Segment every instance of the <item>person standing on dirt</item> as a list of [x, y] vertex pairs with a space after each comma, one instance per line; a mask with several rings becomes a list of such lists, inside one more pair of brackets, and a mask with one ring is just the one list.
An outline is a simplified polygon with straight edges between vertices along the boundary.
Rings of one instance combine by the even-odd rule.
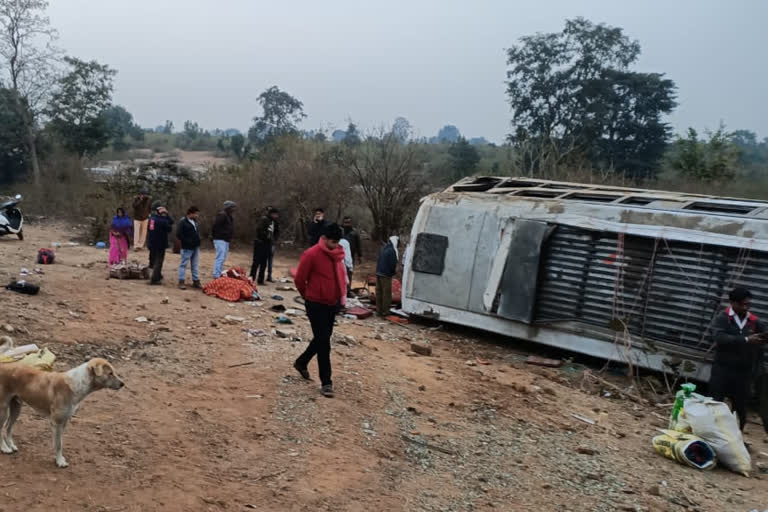
[[732, 402], [732, 409], [738, 416], [742, 432], [746, 424], [747, 402], [756, 370], [762, 362], [765, 347], [768, 340], [766, 325], [750, 312], [752, 295], [750, 291], [742, 287], [737, 287], [729, 293], [730, 306], [715, 317], [712, 326], [713, 337], [715, 344], [715, 355], [709, 383], [709, 390], [712, 397], [719, 402], [728, 397]]
[[324, 210], [319, 207], [315, 209], [313, 219], [307, 222], [307, 232], [310, 246], [313, 246], [317, 244], [324, 232], [328, 224], [324, 217]]
[[273, 246], [275, 228], [279, 214], [278, 209], [271, 208], [260, 220], [258, 224], [254, 244], [252, 265], [250, 275], [253, 280], [256, 280], [258, 285], [263, 285], [269, 257], [272, 252]]
[[399, 237], [395, 236], [391, 236], [388, 241], [380, 251], [377, 262], [376, 273], [376, 290], [375, 294], [376, 300], [377, 315], [382, 317], [388, 315], [391, 309], [392, 295], [392, 278], [397, 273]]
[[355, 263], [360, 263], [362, 259], [361, 240], [359, 232], [354, 228], [352, 218], [348, 216], [344, 216], [342, 223], [342, 227], [344, 232], [344, 238], [349, 241], [352, 256]]
[[347, 298], [353, 298], [351, 288], [354, 266], [354, 259], [353, 261], [351, 246], [349, 240], [343, 237], [342, 238], [339, 243], [344, 251], [344, 265], [346, 269], [347, 277]]
[[187, 211], [186, 216], [179, 222], [176, 233], [176, 238], [181, 242], [181, 259], [178, 273], [179, 289], [186, 290], [185, 278], [187, 263], [191, 268], [191, 273], [193, 281], [193, 288], [201, 288], [199, 273], [199, 259], [201, 242], [198, 223], [199, 209], [195, 206], [191, 206]]
[[236, 203], [228, 200], [223, 203], [223, 209], [217, 213], [212, 230], [213, 241], [216, 253], [215, 262], [213, 273], [213, 278], [216, 279], [221, 276], [222, 270], [228, 256], [231, 241], [234, 233], [233, 214], [236, 209]]
[[174, 222], [160, 201], [156, 201], [152, 206], [153, 215], [150, 217], [148, 225], [147, 245], [149, 250], [149, 265], [152, 269], [150, 285], [160, 285], [163, 279], [162, 270], [165, 256], [165, 252], [168, 247], [168, 235], [172, 230]]
[[[279, 221], [276, 217], [273, 221], [274, 224], [274, 228], [272, 236], [272, 243], [271, 250], [268, 257], [267, 266], [267, 277], [266, 281], [271, 283], [274, 282], [273, 277], [273, 263], [278, 239], [279, 239], [280, 230], [279, 229]], [[267, 215], [270, 215], [270, 211], [274, 209], [274, 208], [270, 206], [266, 208]]]
[[307, 367], [313, 356], [317, 356], [322, 395], [329, 398], [334, 396], [330, 355], [331, 347], [330, 343], [336, 314], [346, 302], [346, 290], [347, 284], [344, 263], [344, 250], [338, 245], [342, 235], [342, 229], [335, 223], [327, 226], [318, 243], [305, 251], [300, 260], [294, 280], [297, 289], [304, 300], [307, 314], [312, 328], [313, 338], [306, 350], [294, 363], [294, 367], [304, 379], [311, 379]]
[[134, 230], [134, 250], [140, 250], [145, 246], [148, 226], [148, 221], [151, 211], [151, 207], [152, 201], [147, 190], [142, 190], [139, 195], [135, 196], [132, 204], [133, 208]]

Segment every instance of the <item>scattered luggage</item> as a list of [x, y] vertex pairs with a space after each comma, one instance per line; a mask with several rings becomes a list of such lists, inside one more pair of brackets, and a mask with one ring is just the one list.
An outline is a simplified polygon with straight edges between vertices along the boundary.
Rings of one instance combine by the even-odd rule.
[[42, 248], [38, 250], [37, 259], [37, 264], [53, 264], [55, 260], [55, 253], [53, 249], [46, 248]]

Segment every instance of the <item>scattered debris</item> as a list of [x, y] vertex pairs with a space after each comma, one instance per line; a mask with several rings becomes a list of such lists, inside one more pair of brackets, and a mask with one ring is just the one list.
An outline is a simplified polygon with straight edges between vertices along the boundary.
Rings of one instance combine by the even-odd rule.
[[15, 331], [14, 327], [9, 324], [4, 324], [3, 326], [3, 330], [7, 333], [11, 334], [15, 332]]
[[579, 415], [581, 414], [571, 413], [571, 416], [576, 419], [585, 423], [592, 425], [596, 425], [596, 421], [585, 416]]
[[275, 312], [286, 312], [286, 308], [287, 309], [284, 305], [280, 304], [272, 305], [270, 309]]
[[401, 437], [408, 442], [416, 444], [435, 451], [450, 455], [457, 455], [456, 452], [433, 444], [428, 442], [417, 439], [411, 437], [406, 435], [402, 435]]
[[293, 330], [291, 329], [277, 329], [274, 331], [277, 336], [281, 338], [291, 338], [297, 333]]
[[293, 324], [293, 321], [289, 318], [285, 316], [276, 316], [275, 321], [279, 324], [289, 325]]
[[237, 316], [227, 315], [224, 318], [224, 322], [230, 324], [237, 324], [245, 322], [245, 318]]
[[139, 323], [145, 323], [149, 322], [149, 319], [146, 317], [144, 316], [140, 316], [135, 318], [135, 321]]
[[261, 329], [247, 329], [247, 333], [249, 337], [263, 337], [267, 336], [267, 332], [265, 330]]
[[228, 368], [234, 368], [238, 367], [249, 366], [255, 364], [255, 361], [248, 361], [250, 362], [240, 363], [236, 364], [228, 365]]
[[555, 368], [559, 368], [563, 366], [563, 361], [554, 359], [545, 358], [532, 355], [528, 356], [525, 362], [528, 364], [539, 366]]
[[432, 347], [426, 343], [418, 342], [414, 342], [410, 344], [410, 349], [414, 352], [420, 355], [427, 356], [432, 356]]
[[282, 286], [277, 286], [276, 289], [278, 291], [295, 291], [295, 289], [293, 286], [289, 286], [281, 285]]
[[281, 301], [285, 299], [282, 296], [278, 295], [272, 295], [271, 298], [273, 300]]

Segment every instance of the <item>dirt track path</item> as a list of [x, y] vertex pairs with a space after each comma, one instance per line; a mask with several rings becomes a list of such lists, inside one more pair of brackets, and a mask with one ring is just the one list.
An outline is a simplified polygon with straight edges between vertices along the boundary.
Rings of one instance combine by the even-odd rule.
[[[514, 350], [477, 339], [480, 334], [454, 330], [433, 331], [416, 325], [402, 327], [373, 320], [340, 322], [336, 333], [353, 337], [334, 346], [333, 360], [337, 399], [320, 398], [317, 387], [294, 376], [290, 364], [305, 344], [274, 337], [249, 337], [244, 328], [272, 329], [271, 299], [260, 304], [230, 304], [173, 287], [177, 256], [166, 257], [166, 286], [149, 288], [144, 282], [105, 280], [106, 252], [83, 246], [60, 248], [56, 265], [45, 267], [41, 294], [32, 298], [2, 291], [6, 322], [16, 328], [15, 342], [45, 344], [58, 355], [57, 369], [65, 369], [96, 355], [110, 358], [129, 386], [121, 392], [103, 391], [88, 398], [65, 434], [65, 452], [71, 467], [60, 471], [53, 465], [49, 426], [26, 407], [17, 428], [18, 455], [0, 457], [0, 510], [125, 511], [239, 510], [354, 511], [389, 510], [459, 511], [468, 510], [747, 510], [768, 508], [768, 485], [759, 472], [749, 480], [721, 470], [700, 474], [654, 455], [649, 440], [668, 412], [578, 391], [579, 378], [562, 371], [526, 368]], [[30, 226], [25, 242], [0, 238], [0, 281], [15, 277], [21, 267], [33, 268], [34, 253], [68, 230]], [[433, 345], [434, 357], [415, 357], [407, 350], [409, 342], [427, 339]], [[749, 425], [757, 462], [768, 462], [756, 453], [768, 450], [759, 426]], [[296, 316], [296, 333], [306, 341], [310, 335], [306, 320]], [[213, 254], [206, 252], [201, 265], [205, 276], [210, 272]], [[245, 265], [250, 256], [236, 252], [230, 263]], [[279, 260], [277, 275], [286, 275], [290, 260]], [[572, 413], [593, 418], [596, 426], [573, 419]], [[225, 315], [244, 317], [244, 323], [227, 324]], [[279, 291], [288, 307], [294, 294]], [[146, 324], [134, 321], [140, 315], [152, 320]], [[272, 296], [275, 287], [265, 287], [263, 295]]]

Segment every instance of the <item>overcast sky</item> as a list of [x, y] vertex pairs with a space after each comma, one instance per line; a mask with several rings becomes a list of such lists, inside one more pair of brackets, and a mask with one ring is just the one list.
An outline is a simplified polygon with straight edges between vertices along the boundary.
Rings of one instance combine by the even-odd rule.
[[125, 106], [142, 126], [153, 127], [171, 118], [178, 128], [188, 118], [207, 128], [247, 128], [258, 110], [255, 99], [267, 86], [276, 85], [302, 100], [308, 115], [303, 128], [344, 128], [350, 118], [366, 129], [392, 122], [397, 115], [409, 119], [418, 135], [431, 136], [444, 124], [455, 124], [466, 137], [483, 136], [498, 143], [509, 130], [510, 111], [505, 99], [505, 49], [526, 33], [561, 31], [565, 19], [578, 16], [624, 28], [629, 37], [639, 39], [643, 49], [637, 70], [665, 73], [678, 84], [680, 106], [670, 119], [676, 129], [716, 127], [721, 119], [732, 129], [745, 128], [768, 137], [768, 69], [766, 65], [768, 0], [646, 0], [642, 2], [607, 0], [384, 0], [285, 0], [281, 2], [258, 0], [52, 0], [49, 12], [52, 23], [61, 33], [60, 45], [71, 55], [106, 63], [118, 70], [114, 101]]

